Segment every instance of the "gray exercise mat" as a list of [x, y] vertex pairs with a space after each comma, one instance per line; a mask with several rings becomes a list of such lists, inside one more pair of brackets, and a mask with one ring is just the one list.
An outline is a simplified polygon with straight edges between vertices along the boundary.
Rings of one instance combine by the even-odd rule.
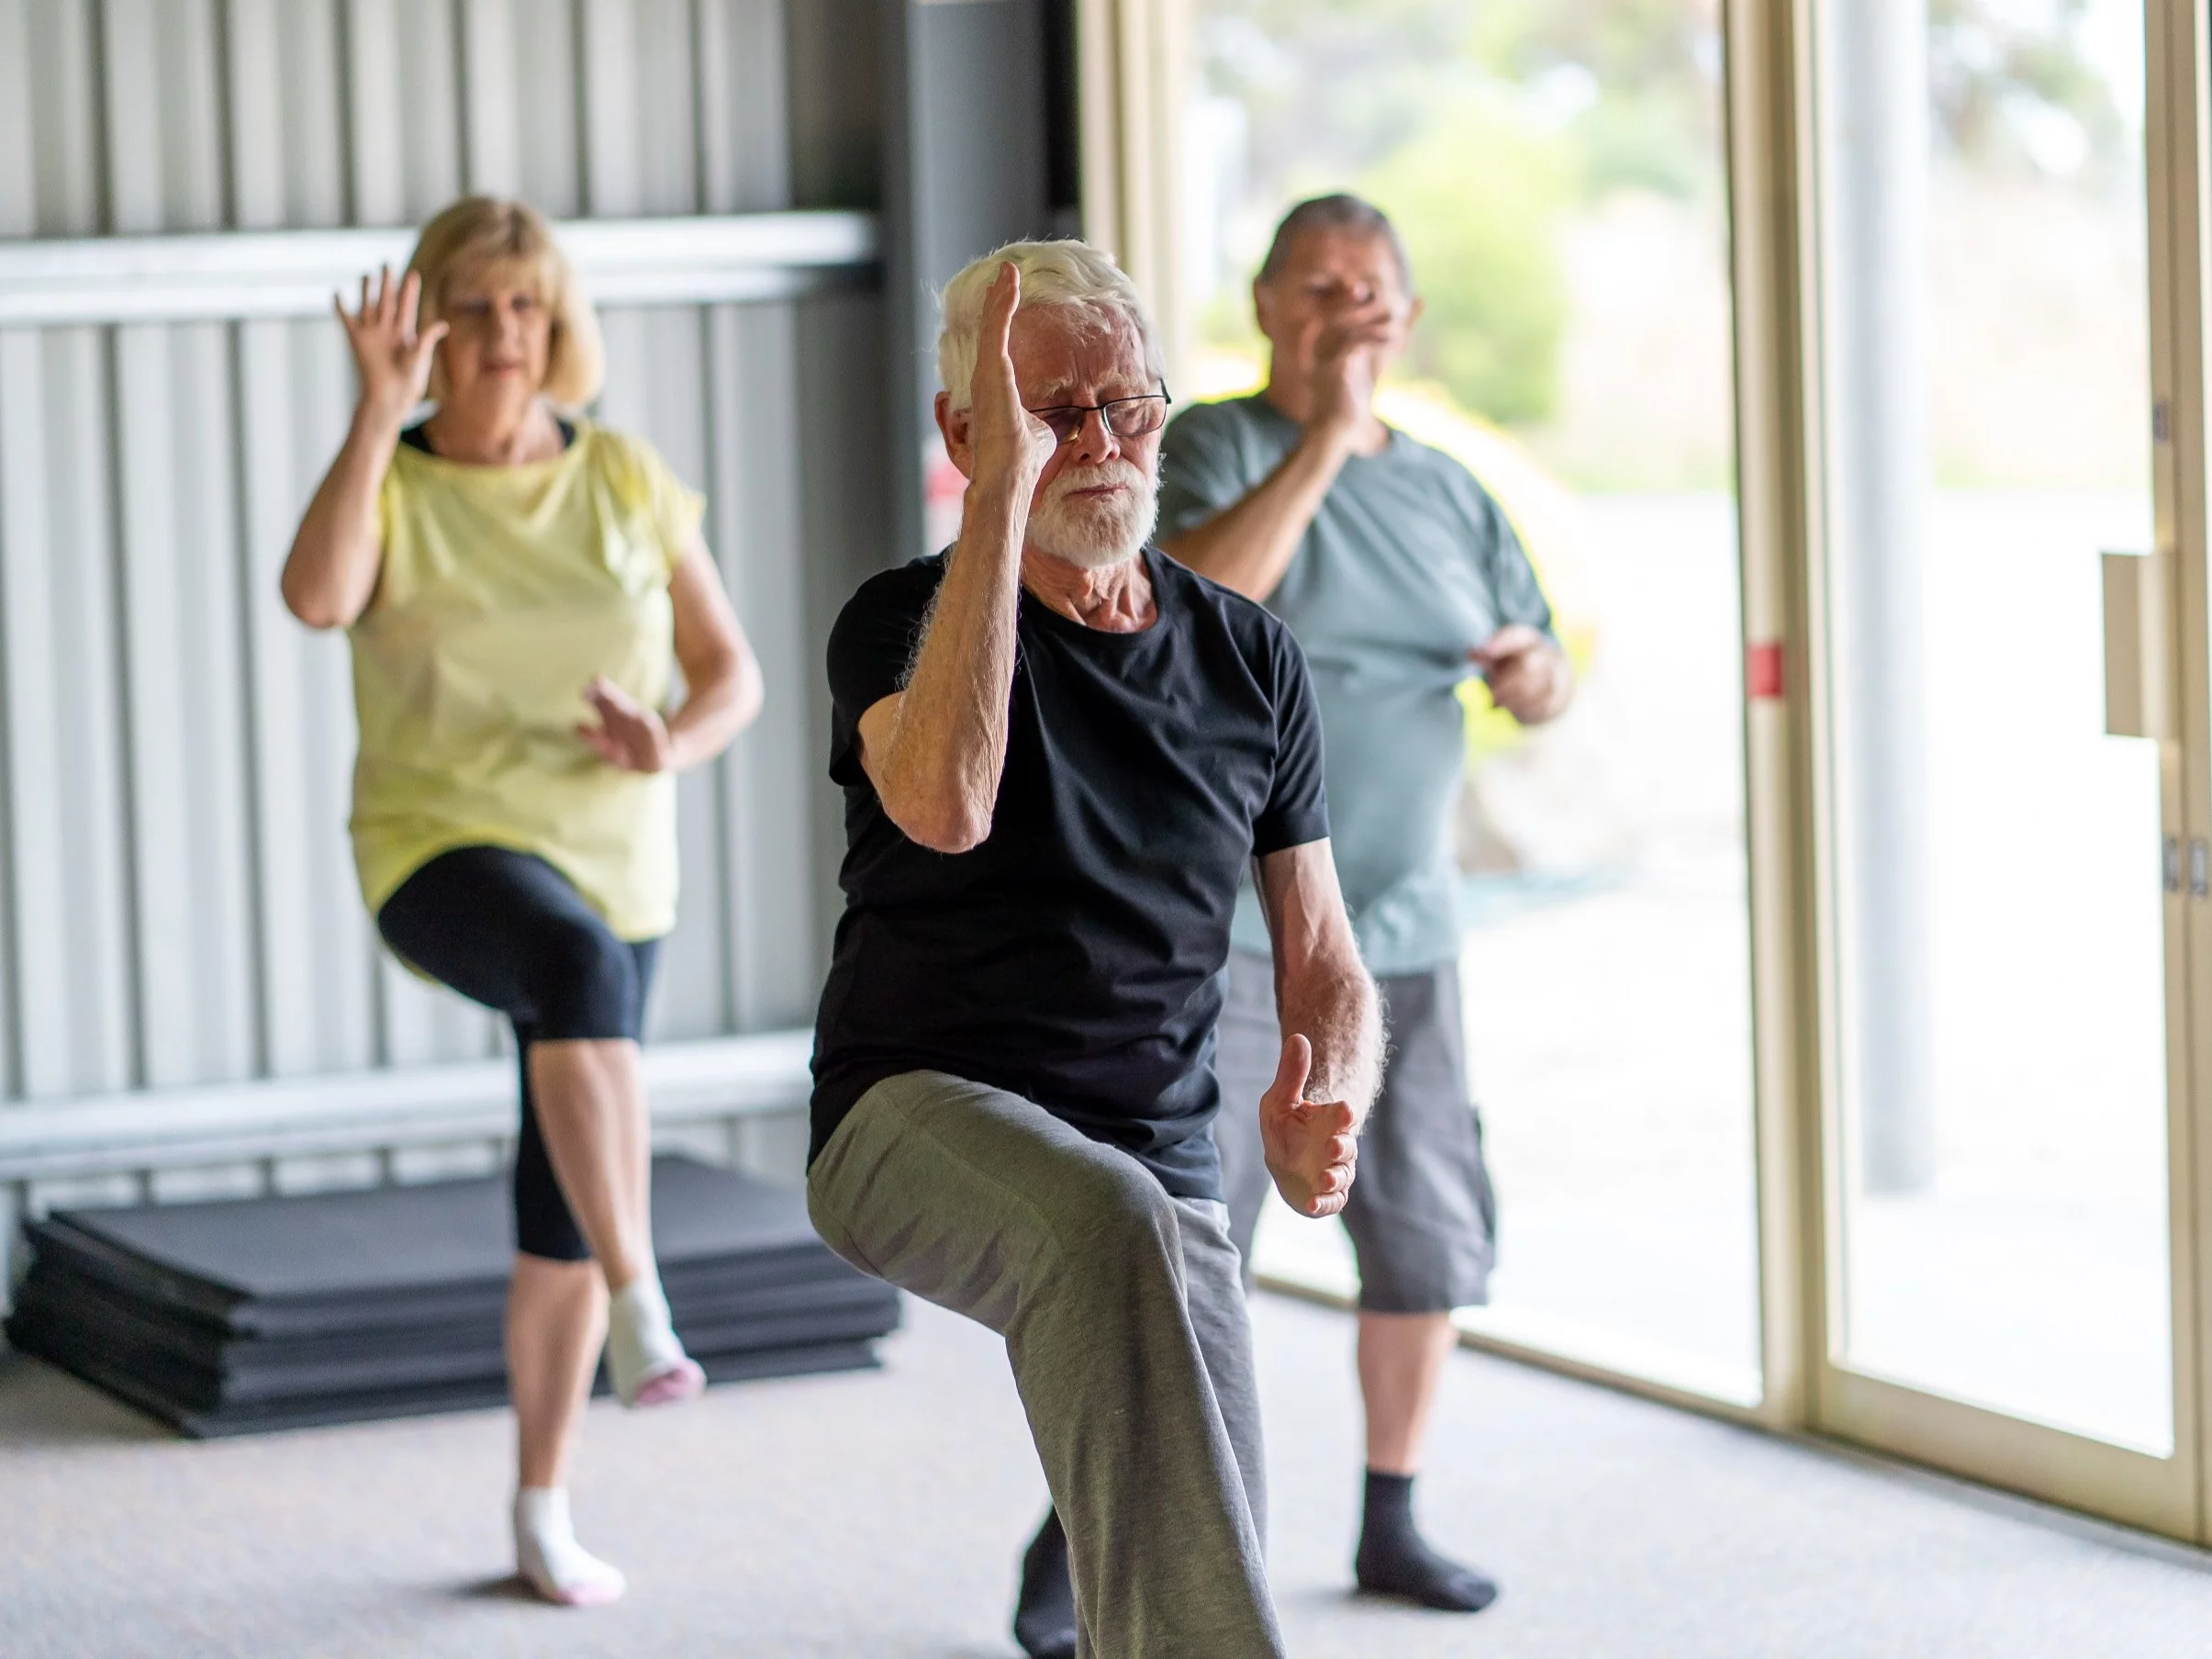
[[[181, 1405], [149, 1385], [145, 1379], [85, 1355], [45, 1355], [66, 1370], [193, 1439], [209, 1439], [503, 1406], [508, 1402], [504, 1379], [465, 1381], [409, 1389], [373, 1391], [266, 1404], [198, 1408]], [[853, 1341], [703, 1357], [700, 1363], [713, 1384], [878, 1368], [881, 1362], [873, 1341]], [[596, 1393], [608, 1393], [603, 1377]]]
[[[10, 1340], [196, 1436], [496, 1404], [506, 1399], [501, 1321], [512, 1252], [505, 1180], [487, 1178], [408, 1187], [162, 1207], [61, 1212], [26, 1227], [35, 1255], [6, 1328]], [[847, 1266], [814, 1236], [799, 1193], [682, 1157], [654, 1160], [655, 1239], [676, 1328], [712, 1381], [873, 1364], [873, 1342], [900, 1322], [899, 1293]]]
[[[65, 1306], [37, 1293], [27, 1296], [6, 1321], [10, 1340], [23, 1351], [71, 1365], [83, 1362], [137, 1377], [150, 1393], [184, 1409], [204, 1410], [405, 1390], [483, 1380], [504, 1388], [505, 1364], [497, 1329], [464, 1331], [445, 1346], [341, 1360], [305, 1361], [273, 1366], [205, 1365], [180, 1356], [128, 1322], [80, 1302]], [[724, 1326], [698, 1326], [684, 1333], [688, 1350], [700, 1362], [755, 1351], [874, 1340], [887, 1334], [898, 1317], [873, 1298], [842, 1307], [792, 1307]]]
[[[338, 1329], [465, 1311], [503, 1298], [513, 1251], [508, 1183], [503, 1176], [347, 1192], [182, 1205], [61, 1211], [27, 1228], [35, 1248], [50, 1248], [134, 1295], [240, 1329], [313, 1328], [321, 1314], [339, 1313]], [[654, 1244], [670, 1290], [694, 1277], [690, 1270], [740, 1261], [764, 1280], [807, 1276], [834, 1261], [810, 1227], [801, 1193], [677, 1155], [654, 1160]]]
[[[94, 1285], [62, 1273], [36, 1272], [27, 1280], [6, 1328], [17, 1347], [50, 1357], [84, 1356], [130, 1370], [181, 1404], [197, 1408], [505, 1376], [502, 1328], [498, 1318], [300, 1341], [235, 1340], [215, 1343], [180, 1340], [176, 1328]], [[786, 1287], [707, 1309], [676, 1313], [676, 1328], [694, 1357], [832, 1341], [874, 1340], [896, 1328], [900, 1312], [895, 1291], [857, 1276], [840, 1285]]]

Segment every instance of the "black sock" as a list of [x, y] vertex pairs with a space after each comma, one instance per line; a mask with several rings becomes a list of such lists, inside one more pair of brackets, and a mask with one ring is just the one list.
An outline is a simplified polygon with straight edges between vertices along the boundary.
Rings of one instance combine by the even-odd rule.
[[1072, 1659], [1077, 1651], [1076, 1614], [1066, 1536], [1056, 1509], [1049, 1510], [1041, 1529], [1025, 1552], [1012, 1631], [1018, 1643], [1031, 1659]]
[[1451, 1561], [1434, 1551], [1419, 1534], [1411, 1514], [1413, 1476], [1382, 1474], [1370, 1469], [1367, 1474], [1363, 1526], [1356, 1559], [1356, 1579], [1362, 1591], [1400, 1597], [1434, 1609], [1473, 1612], [1485, 1609], [1499, 1594], [1496, 1583], [1474, 1569]]

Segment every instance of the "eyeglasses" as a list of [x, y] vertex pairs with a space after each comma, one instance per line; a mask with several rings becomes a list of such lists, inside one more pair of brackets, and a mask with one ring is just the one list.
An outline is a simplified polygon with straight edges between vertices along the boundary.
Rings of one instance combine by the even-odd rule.
[[1111, 399], [1093, 406], [1062, 406], [1027, 410], [1048, 427], [1059, 443], [1066, 444], [1082, 432], [1089, 413], [1100, 413], [1110, 433], [1117, 439], [1132, 439], [1156, 432], [1166, 423], [1167, 409], [1172, 399], [1164, 383], [1159, 393]]

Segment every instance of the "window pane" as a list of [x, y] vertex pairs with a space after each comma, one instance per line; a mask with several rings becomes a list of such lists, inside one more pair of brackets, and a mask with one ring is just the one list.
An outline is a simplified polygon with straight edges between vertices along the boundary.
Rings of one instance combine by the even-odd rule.
[[2138, 0], [1832, 0], [1821, 36], [1832, 489], [1830, 611], [1846, 1154], [1841, 1363], [1913, 1386], [2158, 1452], [2173, 1447], [2165, 1135], [2166, 1059], [2158, 749], [2149, 740], [2106, 735], [2102, 555], [2152, 549], [2142, 10]]
[[[1305, 195], [1350, 188], [1390, 210], [1407, 241], [1426, 309], [1416, 347], [1380, 404], [1387, 420], [1463, 460], [1503, 505], [1530, 550], [1582, 681], [1573, 710], [1555, 724], [1524, 731], [1468, 686], [1469, 784], [1458, 809], [1468, 1059], [1502, 1207], [1499, 1262], [1481, 1328], [1728, 1398], [1760, 1394], [1738, 588], [1720, 39], [1715, 0], [1592, 0], [1548, 6], [1309, 0], [1194, 0], [1199, 71], [1188, 142], [1187, 280], [1206, 297], [1200, 397], [1250, 389], [1265, 372], [1248, 287], [1280, 211]], [[1277, 1213], [1261, 1235], [1261, 1269], [1349, 1285], [1342, 1234]]]

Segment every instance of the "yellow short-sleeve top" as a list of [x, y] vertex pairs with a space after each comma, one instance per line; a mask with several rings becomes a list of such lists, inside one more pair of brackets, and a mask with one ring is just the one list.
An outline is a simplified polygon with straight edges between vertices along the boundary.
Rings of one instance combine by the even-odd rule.
[[378, 497], [383, 560], [376, 595], [351, 632], [359, 739], [351, 828], [362, 892], [373, 914], [429, 859], [462, 845], [489, 844], [539, 855], [561, 870], [623, 940], [655, 938], [674, 926], [677, 883], [675, 779], [610, 767], [575, 733], [597, 720], [583, 692], [601, 674], [649, 708], [665, 706], [675, 676], [671, 576], [701, 524], [703, 503], [647, 443], [583, 421], [557, 458], [509, 467], [451, 463], [406, 443], [397, 447]]

